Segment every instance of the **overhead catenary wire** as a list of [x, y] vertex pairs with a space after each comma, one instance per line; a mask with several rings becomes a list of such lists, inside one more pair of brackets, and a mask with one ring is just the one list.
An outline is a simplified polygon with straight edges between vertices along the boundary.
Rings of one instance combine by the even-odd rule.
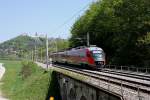
[[[78, 13], [80, 13], [86, 9], [91, 3], [90, 1], [89, 3], [88, 3], [82, 8], [81, 8], [74, 14], [68, 19], [65, 21], [60, 25], [56, 28], [54, 30], [52, 33], [52, 34], [55, 33], [56, 33], [67, 24], [75, 17], [78, 15], [80, 14]], [[92, 2], [94, 2], [93, 0]]]

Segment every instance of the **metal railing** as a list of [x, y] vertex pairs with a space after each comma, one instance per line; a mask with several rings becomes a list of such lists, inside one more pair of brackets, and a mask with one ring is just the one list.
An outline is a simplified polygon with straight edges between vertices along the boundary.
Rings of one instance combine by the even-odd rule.
[[110, 81], [106, 82], [100, 80], [98, 86], [102, 88], [115, 93], [120, 95], [124, 100], [149, 100], [150, 96], [150, 95], [141, 96], [140, 87], [141, 86], [137, 86], [137, 91], [130, 91], [124, 88], [121, 80], [120, 85], [121, 83], [120, 87], [118, 86], [113, 85], [110, 83], [108, 82]]
[[112, 69], [117, 70], [125, 71], [134, 72], [141, 73], [150, 74], [150, 68], [146, 67], [148, 68], [135, 67], [123, 66], [109, 65], [105, 65], [104, 68]]

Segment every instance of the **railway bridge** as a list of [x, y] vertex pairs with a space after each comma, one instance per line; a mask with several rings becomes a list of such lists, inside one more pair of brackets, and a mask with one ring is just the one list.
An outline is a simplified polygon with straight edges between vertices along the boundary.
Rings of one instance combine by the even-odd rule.
[[[62, 97], [62, 100], [150, 100], [150, 74], [138, 73], [141, 70], [137, 69], [136, 68], [136, 72], [138, 70], [138, 72], [131, 73], [131, 69], [133, 71], [133, 67], [132, 69], [127, 68], [128, 70], [129, 71], [121, 71], [125, 69], [127, 69], [124, 67], [120, 67], [108, 66], [101, 71], [92, 71], [84, 69], [73, 68], [62, 65], [54, 65], [50, 67], [49, 68], [55, 71], [57, 76], [57, 79], [59, 84], [61, 97]], [[46, 65], [41, 63], [37, 63], [38, 65], [44, 67], [42, 68], [46, 68]], [[143, 70], [147, 73], [149, 72], [149, 69]], [[114, 70], [110, 69], [113, 67], [114, 67]], [[121, 70], [116, 70], [119, 69]]]

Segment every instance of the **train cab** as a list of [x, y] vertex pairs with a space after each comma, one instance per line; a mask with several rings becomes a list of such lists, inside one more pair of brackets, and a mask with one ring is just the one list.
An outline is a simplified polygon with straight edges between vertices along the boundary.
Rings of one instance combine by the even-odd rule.
[[[94, 67], [100, 68], [101, 67], [104, 65], [105, 65], [105, 54], [103, 50], [101, 48], [97, 47], [89, 47], [87, 52], [90, 54], [87, 54], [89, 60], [88, 59], [89, 63], [89, 65], [93, 66]], [[92, 60], [94, 61], [90, 61], [90, 60]]]

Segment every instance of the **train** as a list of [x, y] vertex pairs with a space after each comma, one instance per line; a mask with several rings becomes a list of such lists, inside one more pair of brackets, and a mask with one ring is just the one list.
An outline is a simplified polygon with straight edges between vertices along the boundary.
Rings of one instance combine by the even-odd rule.
[[54, 64], [55, 63], [62, 63], [66, 64], [79, 65], [82, 67], [96, 69], [100, 69], [106, 64], [105, 53], [103, 49], [99, 47], [95, 46], [88, 46], [90, 47], [85, 46], [81, 46], [79, 47], [74, 48], [67, 50], [61, 51], [52, 53], [50, 56], [52, 59]]

